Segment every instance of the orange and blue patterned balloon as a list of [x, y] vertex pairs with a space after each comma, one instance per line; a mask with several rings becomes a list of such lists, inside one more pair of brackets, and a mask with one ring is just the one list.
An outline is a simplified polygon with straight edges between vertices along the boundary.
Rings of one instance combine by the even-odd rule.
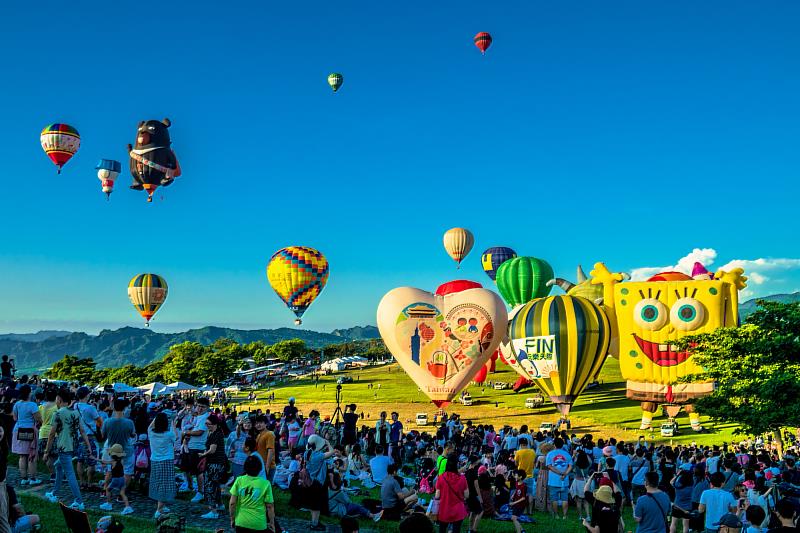
[[302, 323], [300, 318], [321, 292], [327, 281], [329, 273], [329, 267], [327, 259], [318, 250], [303, 246], [290, 246], [277, 251], [271, 258], [267, 266], [267, 275], [270, 285], [281, 299], [294, 313], [298, 318], [294, 321], [298, 326]]

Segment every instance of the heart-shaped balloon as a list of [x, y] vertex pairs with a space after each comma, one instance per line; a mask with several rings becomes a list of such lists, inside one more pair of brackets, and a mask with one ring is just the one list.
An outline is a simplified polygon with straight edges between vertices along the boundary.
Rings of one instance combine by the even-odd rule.
[[480, 370], [498, 346], [507, 324], [507, 313], [503, 301], [492, 291], [481, 288], [472, 288], [440, 296], [415, 288], [401, 287], [392, 290], [385, 295], [378, 306], [377, 321], [381, 336], [387, 347], [405, 371], [427, 396], [439, 407], [446, 405], [461, 391]]

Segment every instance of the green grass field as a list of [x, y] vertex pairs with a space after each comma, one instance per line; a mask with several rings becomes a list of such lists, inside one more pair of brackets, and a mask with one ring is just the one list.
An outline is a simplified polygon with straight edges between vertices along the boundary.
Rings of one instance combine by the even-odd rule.
[[[357, 413], [364, 412], [364, 424], [373, 425], [381, 411], [397, 411], [407, 428], [410, 420], [412, 428], [417, 413], [426, 412], [432, 422], [436, 408], [401, 369], [397, 363], [389, 365], [339, 373], [321, 377], [317, 386], [310, 380], [300, 380], [283, 383], [274, 388], [276, 399], [272, 406], [259, 399], [255, 404], [246, 402], [244, 392], [237, 396], [246, 407], [254, 405], [263, 409], [281, 408], [290, 396], [295, 396], [300, 411], [307, 414], [312, 409], [318, 409], [323, 416], [332, 415], [335, 408], [335, 388], [337, 378], [344, 375], [352, 377], [354, 382], [342, 385], [342, 405], [353, 403], [358, 405]], [[617, 360], [609, 358], [600, 375], [601, 386], [584, 392], [573, 407], [571, 416], [572, 432], [616, 437], [629, 440], [638, 438], [641, 415], [639, 404], [625, 398], [625, 384], [620, 374]], [[476, 424], [513, 425], [527, 424], [536, 430], [541, 422], [556, 422], [559, 417], [553, 405], [547, 402], [541, 408], [529, 409], [524, 408], [525, 399], [537, 393], [539, 389], [531, 388], [515, 394], [510, 388], [518, 376], [510, 367], [498, 363], [497, 372], [488, 376], [487, 381], [502, 381], [509, 384], [509, 389], [500, 390], [474, 385], [467, 387], [475, 403], [468, 408], [456, 402], [446, 408], [447, 412], [459, 413], [463, 420], [471, 420]], [[710, 432], [696, 435], [690, 428], [687, 415], [682, 412], [678, 420], [682, 432], [674, 438], [662, 439], [657, 428], [665, 418], [659, 417], [654, 420], [655, 431], [644, 432], [647, 439], [659, 442], [689, 443], [693, 441], [711, 444], [732, 440], [735, 426], [716, 424], [703, 416], [703, 424]], [[266, 390], [258, 392], [259, 398], [267, 397]]]

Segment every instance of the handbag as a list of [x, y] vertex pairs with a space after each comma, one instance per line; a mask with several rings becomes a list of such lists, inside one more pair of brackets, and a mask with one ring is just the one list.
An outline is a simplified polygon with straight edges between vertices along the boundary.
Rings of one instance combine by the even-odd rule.
[[36, 438], [36, 432], [34, 428], [17, 428], [17, 440], [21, 442], [33, 442]]
[[427, 508], [426, 513], [431, 520], [435, 521], [438, 519], [439, 505], [439, 500], [435, 498], [432, 498]]

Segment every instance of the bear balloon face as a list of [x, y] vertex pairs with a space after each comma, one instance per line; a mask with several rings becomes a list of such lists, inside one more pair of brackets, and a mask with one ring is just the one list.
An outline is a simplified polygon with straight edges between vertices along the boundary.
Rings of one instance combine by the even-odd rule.
[[171, 141], [168, 129], [170, 125], [169, 121], [165, 119], [165, 121], [149, 120], [140, 122], [137, 132], [135, 148], [140, 149], [160, 147], [170, 147]]
[[736, 290], [731, 291], [727, 283], [721, 280], [693, 280], [687, 276], [688, 280], [670, 280], [620, 283], [614, 286], [614, 301], [619, 334], [620, 365], [623, 377], [628, 380], [665, 384], [673, 384], [686, 375], [702, 372], [702, 368], [695, 364], [691, 352], [679, 350], [673, 343], [684, 336], [710, 332], [720, 327], [736, 326]]

